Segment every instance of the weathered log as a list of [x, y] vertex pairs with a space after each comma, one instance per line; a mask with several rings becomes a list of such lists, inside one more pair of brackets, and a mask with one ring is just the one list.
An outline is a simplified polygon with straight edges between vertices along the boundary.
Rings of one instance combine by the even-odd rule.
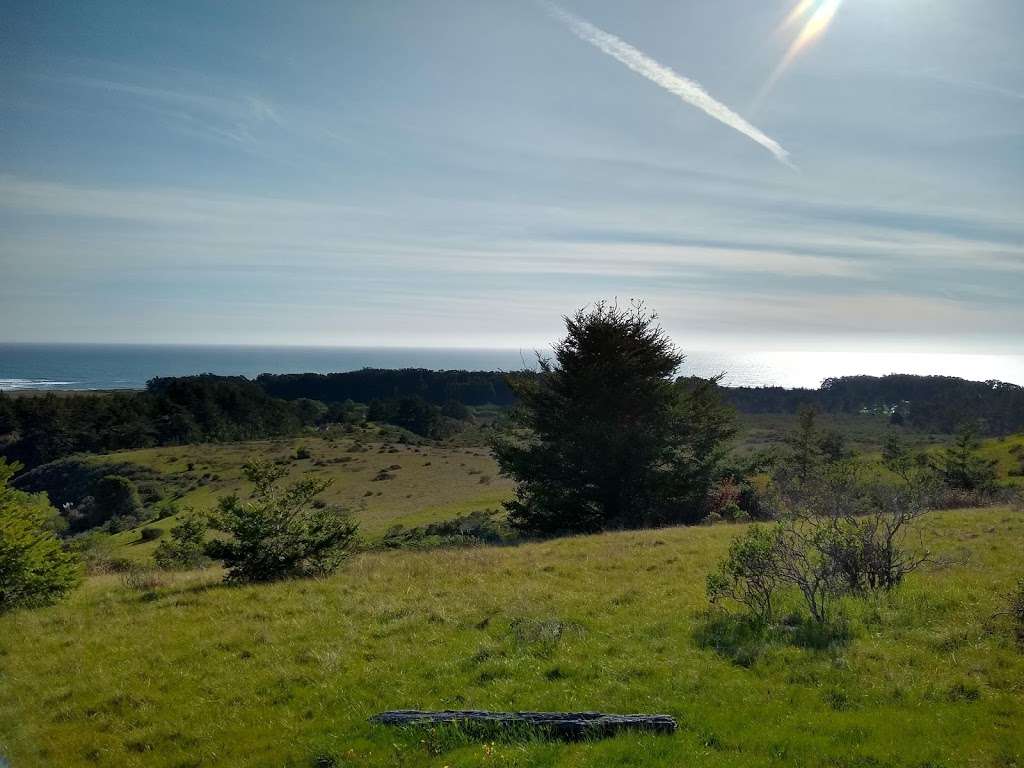
[[370, 718], [371, 722], [384, 725], [409, 726], [424, 726], [444, 724], [455, 724], [461, 726], [477, 724], [504, 729], [520, 727], [538, 730], [547, 736], [565, 739], [604, 738], [623, 731], [645, 731], [665, 734], [674, 733], [678, 727], [676, 721], [669, 715], [644, 715], [640, 714], [620, 715], [595, 712], [495, 712], [472, 710], [423, 711], [417, 710], [395, 710], [381, 713]]

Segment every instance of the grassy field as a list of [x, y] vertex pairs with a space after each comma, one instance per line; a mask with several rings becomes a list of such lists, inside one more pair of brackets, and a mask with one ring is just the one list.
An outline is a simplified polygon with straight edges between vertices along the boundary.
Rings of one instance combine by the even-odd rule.
[[1024, 434], [1015, 435], [985, 440], [982, 445], [981, 451], [987, 458], [996, 460], [998, 473], [1000, 478], [1018, 486], [1024, 486]]
[[[466, 514], [475, 510], [500, 508], [502, 502], [511, 496], [512, 483], [498, 474], [497, 466], [488, 449], [479, 445], [405, 444], [398, 441], [396, 432], [371, 428], [349, 434], [251, 442], [155, 448], [109, 454], [100, 460], [138, 464], [163, 474], [185, 494], [174, 502], [180, 508], [209, 509], [215, 505], [217, 497], [230, 493], [247, 493], [248, 483], [242, 476], [242, 465], [253, 458], [280, 463], [288, 467], [290, 480], [306, 477], [329, 478], [333, 483], [321, 496], [326, 502], [343, 505], [354, 513], [366, 538], [376, 538], [395, 525], [411, 526]], [[141, 542], [138, 530], [131, 530], [113, 536], [118, 556], [141, 560], [149, 559], [158, 542]], [[168, 529], [176, 522], [173, 516], [147, 525]], [[299, 448], [305, 448], [310, 458], [296, 458]]]
[[[333, 483], [321, 498], [350, 509], [360, 521], [362, 537], [372, 541], [394, 525], [416, 526], [485, 509], [498, 509], [512, 494], [513, 483], [501, 476], [482, 435], [470, 432], [449, 443], [401, 443], [398, 429], [369, 426], [348, 434], [340, 432], [276, 440], [154, 448], [109, 454], [89, 461], [128, 462], [158, 472], [165, 478], [168, 492], [183, 493], [175, 502], [179, 508], [211, 509], [220, 495], [248, 492], [241, 468], [245, 462], [256, 458], [286, 464], [291, 480], [306, 476], [330, 478]], [[736, 447], [739, 454], [781, 447], [784, 436], [795, 427], [795, 417], [790, 415], [743, 416]], [[883, 417], [859, 416], [822, 417], [822, 429], [839, 429], [857, 451], [878, 459], [889, 426]], [[1024, 476], [1012, 474], [1024, 466], [1024, 435], [988, 439], [982, 444], [985, 455], [998, 461], [1000, 478], [1024, 486]], [[142, 542], [138, 529], [113, 535], [114, 555], [144, 562], [150, 559], [158, 541]], [[909, 433], [908, 440], [920, 448], [935, 450], [949, 437]], [[177, 522], [174, 516], [146, 524], [167, 530]], [[308, 450], [310, 458], [295, 458], [299, 447]], [[376, 479], [384, 469], [388, 479]]]
[[[850, 633], [825, 647], [785, 639], [733, 640], [728, 621], [707, 618], [703, 578], [740, 526], [679, 528], [572, 538], [515, 547], [360, 554], [330, 579], [247, 587], [223, 587], [215, 570], [166, 577], [166, 583], [133, 588], [116, 575], [92, 577], [63, 605], [0, 617], [0, 752], [15, 766], [505, 766], [1024, 766], [1024, 654], [999, 612], [1001, 595], [1022, 572], [1024, 516], [1005, 508], [937, 513], [927, 519], [927, 538], [952, 564], [916, 574], [888, 599], [847, 605]], [[682, 726], [674, 737], [625, 735], [605, 741], [569, 744], [533, 740], [477, 741], [452, 732], [395, 731], [366, 723], [377, 710], [413, 707], [667, 712]]]

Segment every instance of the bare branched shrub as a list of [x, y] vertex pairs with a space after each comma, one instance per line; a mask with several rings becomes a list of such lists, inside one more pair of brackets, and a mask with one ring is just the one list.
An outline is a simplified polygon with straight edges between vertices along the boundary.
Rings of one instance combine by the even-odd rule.
[[[733, 543], [728, 556], [708, 580], [708, 593], [712, 603], [725, 596], [744, 604], [757, 619], [769, 618], [774, 592], [781, 586], [791, 586], [801, 595], [813, 619], [822, 625], [830, 620], [836, 600], [844, 596], [888, 591], [899, 585], [907, 575], [931, 559], [913, 523], [927, 511], [928, 487], [908, 476], [902, 484], [892, 485], [869, 479], [863, 466], [846, 460], [818, 466], [814, 471], [776, 474], [776, 490], [782, 506], [777, 527], [771, 532], [754, 533], [754, 529]], [[911, 534], [919, 537], [911, 543]]]

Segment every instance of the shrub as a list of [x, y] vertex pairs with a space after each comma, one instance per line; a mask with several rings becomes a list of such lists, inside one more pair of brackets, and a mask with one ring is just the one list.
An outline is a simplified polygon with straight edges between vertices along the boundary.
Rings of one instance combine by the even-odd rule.
[[161, 587], [166, 585], [167, 581], [165, 577], [153, 570], [135, 565], [134, 567], [124, 570], [121, 574], [121, 582], [124, 587], [131, 590], [146, 593], [150, 593]]
[[723, 599], [731, 599], [742, 604], [760, 621], [770, 621], [773, 611], [773, 600], [780, 585], [778, 555], [778, 529], [755, 525], [733, 541], [726, 558], [707, 578], [707, 590], [710, 601], [714, 604]]
[[284, 487], [279, 483], [286, 471], [261, 461], [245, 465], [245, 475], [255, 486], [250, 502], [243, 502], [235, 495], [222, 497], [211, 519], [214, 528], [229, 535], [230, 539], [209, 541], [206, 547], [207, 554], [223, 561], [228, 570], [227, 579], [231, 581], [248, 582], [266, 581], [288, 577], [325, 574], [335, 569], [355, 543], [358, 526], [347, 513], [337, 508], [316, 508], [312, 502], [330, 484], [329, 480], [305, 479]]
[[76, 536], [67, 542], [67, 548], [76, 555], [84, 567], [86, 573], [91, 575], [100, 574], [118, 573], [138, 565], [133, 561], [113, 556], [114, 549], [111, 543], [109, 534], [99, 530], [94, 530]]
[[18, 607], [30, 607], [48, 604], [57, 600], [76, 585], [80, 577], [80, 569], [77, 557], [64, 549], [54, 530], [54, 521], [59, 515], [43, 494], [29, 494], [9, 487], [8, 482], [21, 465], [8, 463], [0, 457], [0, 612]]
[[511, 539], [512, 535], [497, 518], [497, 513], [492, 510], [481, 510], [472, 512], [466, 515], [417, 527], [408, 528], [398, 525], [388, 530], [377, 546], [384, 549], [413, 548], [426, 548], [446, 546], [459, 546], [479, 544], [498, 544]]
[[101, 512], [103, 517], [107, 519], [112, 533], [130, 527], [138, 520], [143, 508], [134, 482], [128, 478], [120, 475], [108, 475], [101, 478], [94, 487], [93, 496], [95, 505]]
[[141, 541], [145, 542], [149, 542], [157, 540], [164, 534], [164, 530], [160, 528], [152, 526], [146, 526], [141, 529], [140, 536]]
[[305, 460], [310, 459], [312, 455], [309, 449], [305, 446], [301, 446], [296, 449], [294, 456], [295, 460]]
[[929, 552], [907, 547], [906, 538], [912, 523], [926, 511], [927, 486], [907, 482], [902, 488], [865, 480], [860, 466], [843, 461], [811, 466], [805, 474], [776, 474], [776, 485], [782, 505], [781, 521], [771, 534], [755, 527], [734, 542], [727, 557], [708, 579], [708, 595], [713, 603], [725, 596], [743, 604], [759, 620], [770, 618], [772, 596], [778, 585], [787, 585], [799, 592], [815, 622], [829, 623], [833, 603], [844, 595], [860, 595], [891, 590], [901, 583], [905, 576], [929, 560]]
[[736, 512], [740, 511], [739, 502], [742, 488], [731, 478], [724, 478], [709, 489], [705, 503], [706, 514], [716, 514], [725, 519], [733, 519]]
[[157, 567], [168, 570], [196, 568], [205, 564], [206, 560], [204, 553], [206, 526], [205, 520], [198, 515], [189, 512], [170, 532], [170, 539], [161, 542], [154, 554], [154, 560]]

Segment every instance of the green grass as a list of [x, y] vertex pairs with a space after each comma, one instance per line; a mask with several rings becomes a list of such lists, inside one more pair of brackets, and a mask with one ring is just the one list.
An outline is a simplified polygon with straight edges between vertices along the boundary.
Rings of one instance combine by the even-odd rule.
[[[112, 453], [92, 461], [129, 462], [158, 471], [187, 491], [175, 502], [180, 509], [206, 510], [215, 506], [217, 497], [231, 493], [248, 493], [249, 485], [242, 475], [242, 465], [252, 459], [287, 460], [290, 481], [305, 477], [330, 478], [333, 483], [320, 497], [328, 503], [339, 504], [351, 510], [360, 522], [362, 536], [373, 540], [394, 525], [415, 525], [450, 518], [480, 509], [496, 509], [512, 495], [512, 482], [500, 476], [496, 463], [487, 448], [478, 445], [406, 444], [381, 436], [377, 429], [366, 429], [352, 435], [308, 436], [291, 439], [154, 448]], [[143, 561], [150, 558], [158, 542], [140, 543], [138, 529], [114, 535], [115, 555]], [[176, 516], [146, 524], [168, 529], [176, 523]], [[302, 445], [310, 451], [310, 459], [294, 460], [296, 449]], [[401, 469], [389, 470], [390, 480], [374, 480], [380, 470], [396, 465]]]
[[[64, 605], [0, 616], [0, 752], [15, 766], [292, 766], [334, 765], [398, 766], [1020, 766], [1024, 759], [1024, 655], [999, 612], [1001, 595], [1022, 572], [1024, 516], [1000, 508], [937, 513], [928, 518], [927, 540], [954, 558], [942, 568], [916, 573], [890, 598], [848, 605], [850, 636], [824, 646], [738, 638], [754, 651], [738, 657], [728, 623], [707, 621], [703, 578], [740, 527], [724, 526], [618, 533], [506, 547], [360, 554], [330, 579], [247, 587], [222, 587], [217, 571], [176, 575], [154, 588], [130, 589], [116, 576], [91, 577]], [[681, 723], [674, 737], [624, 735], [606, 741], [566, 744], [535, 739], [483, 742], [446, 732], [395, 731], [366, 723], [375, 711], [408, 707], [572, 710], [669, 713]]]
[[1024, 486], [1024, 433], [1011, 436], [987, 439], [983, 441], [981, 451], [986, 457], [997, 461], [997, 469], [1000, 478], [1018, 486]]
[[[823, 431], [833, 430], [842, 433], [846, 440], [848, 448], [859, 454], [880, 452], [889, 434], [895, 430], [913, 447], [923, 449], [948, 442], [950, 435], [928, 433], [890, 425], [888, 416], [878, 414], [867, 414], [819, 413], [816, 422], [817, 428]], [[743, 455], [757, 450], [783, 449], [786, 436], [798, 429], [798, 414], [738, 414], [739, 433], [736, 443], [736, 450]]]

